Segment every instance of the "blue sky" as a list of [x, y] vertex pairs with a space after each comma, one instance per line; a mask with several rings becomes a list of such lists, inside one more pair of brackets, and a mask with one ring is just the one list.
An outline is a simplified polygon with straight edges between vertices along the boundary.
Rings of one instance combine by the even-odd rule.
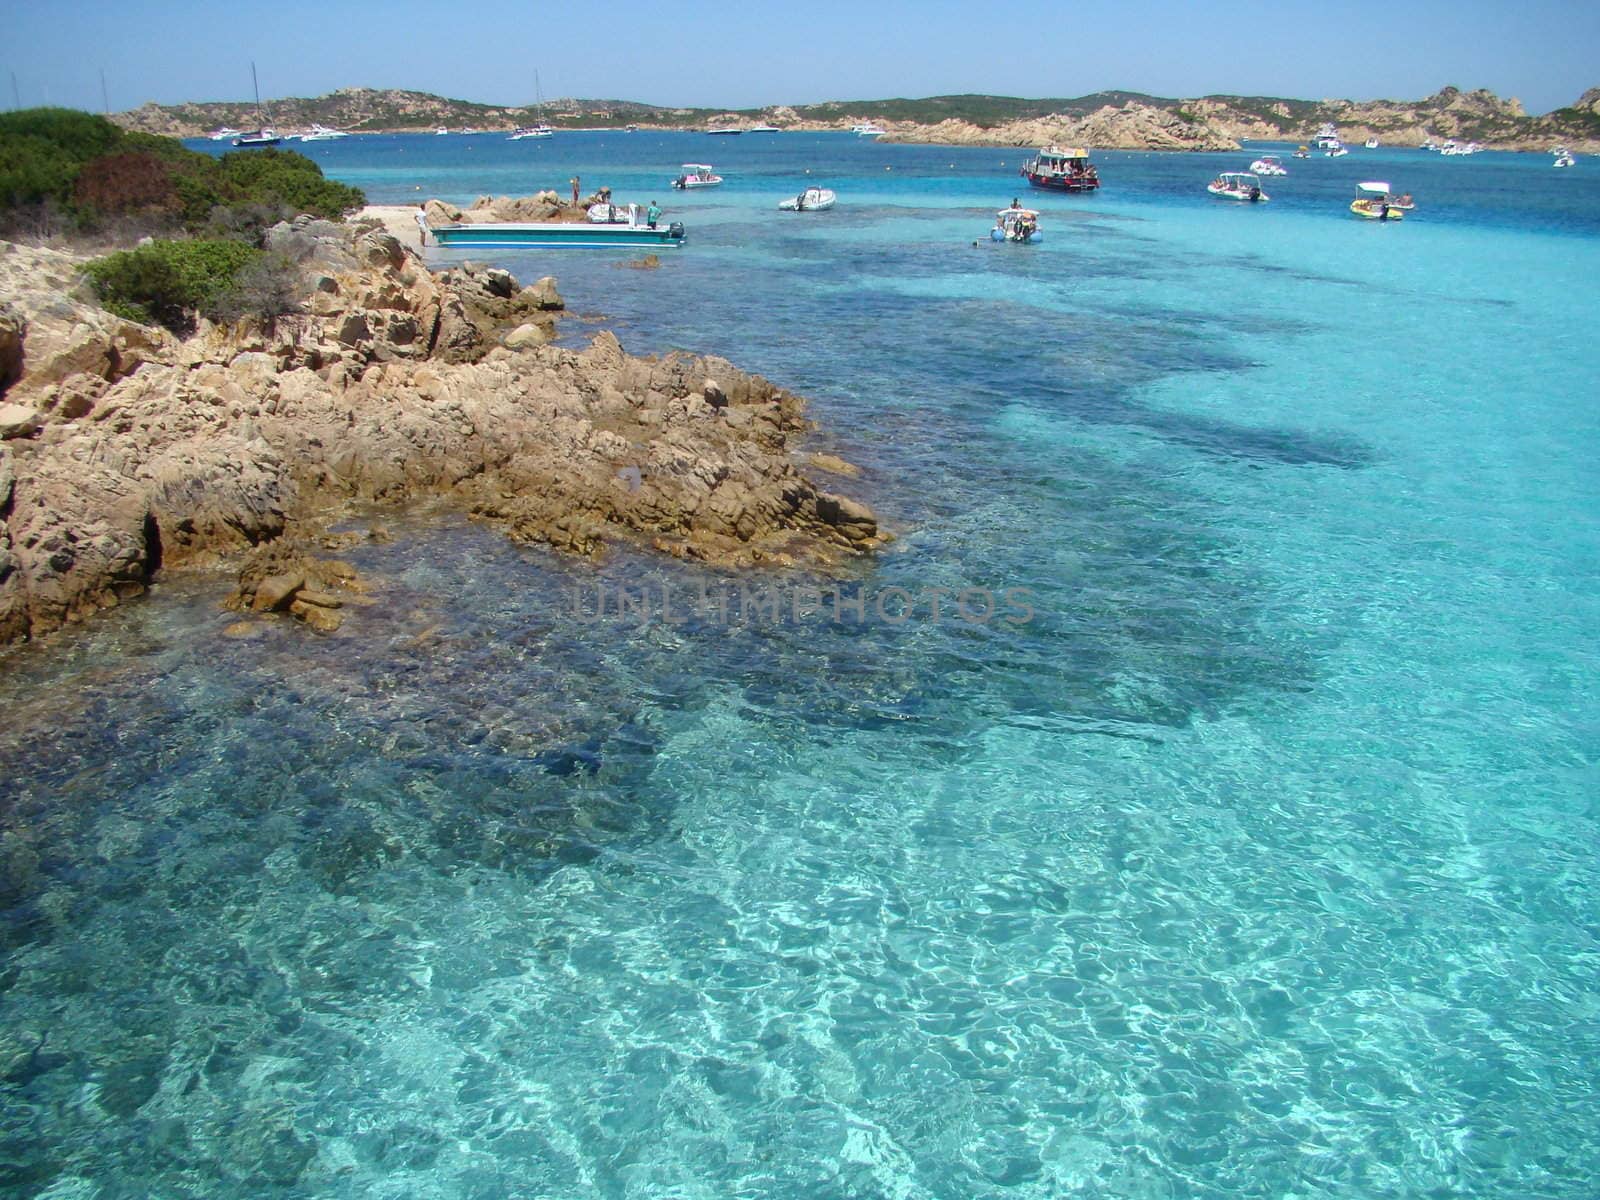
[[250, 99], [250, 61], [257, 65], [264, 97], [322, 94], [342, 86], [402, 87], [491, 103], [530, 103], [537, 69], [544, 95], [637, 100], [664, 105], [750, 107], [768, 104], [975, 92], [1028, 96], [1074, 96], [1112, 87], [1182, 97], [1221, 92], [1312, 98], [1420, 98], [1447, 84], [1519, 96], [1531, 113], [1566, 105], [1600, 82], [1600, 3], [1414, 0], [1350, 4], [1224, 0], [1206, 5], [1163, 0], [1093, 3], [981, 4], [899, 0], [713, 3], [708, 0], [568, 0], [560, 4], [500, 0], [227, 4], [146, 0], [0, 0], [0, 106], [13, 105], [12, 73], [24, 106], [48, 102], [100, 110], [102, 69], [113, 109], [187, 100]]

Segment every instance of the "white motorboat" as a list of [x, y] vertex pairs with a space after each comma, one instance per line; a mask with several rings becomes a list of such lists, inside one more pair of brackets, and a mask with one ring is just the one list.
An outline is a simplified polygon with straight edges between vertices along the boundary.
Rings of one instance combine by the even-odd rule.
[[709, 135], [734, 136], [740, 135], [745, 131], [741, 128], [737, 127], [709, 127], [704, 131]]
[[1332, 158], [1342, 157], [1348, 155], [1348, 149], [1341, 144], [1331, 148], [1324, 150], [1324, 156]]
[[216, 141], [227, 141], [232, 139], [241, 135], [241, 131], [233, 128], [224, 126], [206, 135], [209, 140]]
[[744, 132], [749, 133], [774, 133], [781, 132], [779, 127], [769, 124], [760, 124], [746, 127]]
[[996, 242], [1035, 243], [1042, 241], [1042, 233], [1039, 228], [1039, 212], [1014, 206], [998, 211], [995, 225], [990, 232], [991, 240]]
[[435, 129], [435, 136], [443, 136], [448, 135], [449, 131], [447, 127], [442, 126]]
[[1288, 171], [1283, 165], [1280, 158], [1275, 155], [1264, 155], [1251, 163], [1250, 171], [1258, 176], [1288, 176]]
[[1551, 152], [1554, 156], [1552, 166], [1556, 168], [1570, 168], [1574, 166], [1576, 160], [1574, 155], [1564, 147], [1559, 147]]
[[831, 189], [816, 187], [807, 187], [804, 191], [795, 196], [780, 201], [778, 207], [781, 211], [827, 211], [835, 205], [836, 193]]
[[1335, 126], [1331, 123], [1324, 123], [1312, 140], [1311, 144], [1313, 148], [1326, 151], [1341, 148], [1343, 144]]
[[681, 189], [705, 188], [720, 185], [724, 179], [715, 173], [711, 164], [685, 163], [682, 167], [682, 173], [671, 181], [671, 186]]
[[313, 122], [310, 130], [299, 135], [302, 142], [323, 141], [340, 139], [349, 136], [347, 132], [326, 127]]
[[1375, 149], [1379, 147], [1379, 140], [1375, 137], [1369, 137], [1364, 143], [1364, 149]]
[[1246, 172], [1223, 172], [1207, 185], [1207, 191], [1214, 196], [1237, 201], [1252, 202], [1265, 202], [1270, 198], [1263, 190], [1256, 175]]
[[856, 124], [852, 128], [852, 132], [861, 137], [875, 137], [887, 134], [887, 129], [871, 121]]

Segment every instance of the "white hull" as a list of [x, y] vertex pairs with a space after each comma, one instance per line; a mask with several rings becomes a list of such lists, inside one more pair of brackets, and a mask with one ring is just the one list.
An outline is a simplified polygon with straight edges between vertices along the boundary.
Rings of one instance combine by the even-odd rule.
[[827, 211], [835, 205], [836, 194], [831, 189], [809, 188], [802, 195], [782, 200], [777, 207], [783, 211]]

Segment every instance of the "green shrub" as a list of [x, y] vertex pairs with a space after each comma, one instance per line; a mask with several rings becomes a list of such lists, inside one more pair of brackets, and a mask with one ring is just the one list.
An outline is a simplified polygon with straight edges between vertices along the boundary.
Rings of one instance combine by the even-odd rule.
[[16, 137], [40, 139], [58, 148], [75, 162], [82, 163], [118, 148], [125, 136], [121, 129], [103, 117], [80, 111], [60, 108], [33, 108], [0, 113], [0, 140]]
[[155, 241], [130, 251], [116, 253], [90, 263], [85, 270], [108, 309], [131, 320], [160, 324], [182, 335], [193, 328], [195, 314], [208, 311], [232, 286], [241, 272], [262, 257], [261, 252], [233, 240], [195, 240], [191, 241]]
[[361, 190], [325, 178], [316, 163], [297, 153], [266, 149], [225, 154], [218, 162], [225, 200], [284, 205], [296, 211], [334, 220], [366, 203]]
[[69, 153], [47, 140], [33, 136], [0, 133], [0, 204], [9, 209], [40, 204], [49, 201], [65, 204], [69, 200], [79, 164]]
[[[292, 152], [270, 150], [233, 153], [217, 158], [189, 150], [173, 139], [124, 131], [100, 116], [63, 109], [32, 109], [0, 114], [0, 230], [24, 227], [23, 216], [56, 205], [79, 225], [94, 226], [101, 217], [133, 213], [162, 216], [170, 225], [197, 232], [210, 226], [226, 228], [232, 235], [258, 240], [264, 224], [301, 211], [332, 220], [366, 203], [360, 190], [326, 179], [315, 162]], [[229, 210], [214, 220], [217, 209]]]

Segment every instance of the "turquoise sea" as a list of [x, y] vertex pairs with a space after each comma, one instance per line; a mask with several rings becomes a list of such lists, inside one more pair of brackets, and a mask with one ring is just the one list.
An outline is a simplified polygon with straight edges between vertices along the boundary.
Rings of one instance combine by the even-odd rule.
[[[753, 584], [622, 549], [595, 566], [511, 543], [442, 509], [377, 516], [397, 537], [349, 553], [383, 598], [331, 638], [276, 624], [255, 640], [223, 639], [218, 578], [176, 577], [89, 628], [0, 660], [0, 1194], [44, 1198], [498, 1198], [1594, 1197], [1600, 1180], [1600, 160], [1553, 172], [1547, 156], [1382, 150], [1293, 163], [1264, 207], [1211, 200], [1203, 183], [1252, 156], [1098, 153], [1102, 195], [1027, 198], [1043, 211], [1040, 246], [989, 244], [993, 212], [1021, 193], [1020, 151], [879, 145], [842, 135], [561, 134], [541, 144], [489, 136], [355, 138], [305, 149], [377, 204], [609, 183], [620, 200], [660, 200], [689, 236], [656, 270], [623, 270], [605, 253], [506, 251], [498, 260], [524, 280], [556, 274], [575, 343], [608, 326], [631, 352], [712, 351], [812, 397], [818, 449], [863, 466], [842, 489], [871, 502], [900, 539], [848, 580], [865, 597], [905, 588], [915, 610], [690, 608], [667, 621], [649, 599]], [[1023, 589], [1030, 620], [933, 618], [930, 591]], [[1395, 226], [1350, 217], [1354, 181], [1376, 177], [1416, 195], [1417, 213]], [[723, 188], [675, 195], [665, 183], [688, 160], [715, 163]], [[807, 181], [839, 191], [830, 214], [776, 212]]]

